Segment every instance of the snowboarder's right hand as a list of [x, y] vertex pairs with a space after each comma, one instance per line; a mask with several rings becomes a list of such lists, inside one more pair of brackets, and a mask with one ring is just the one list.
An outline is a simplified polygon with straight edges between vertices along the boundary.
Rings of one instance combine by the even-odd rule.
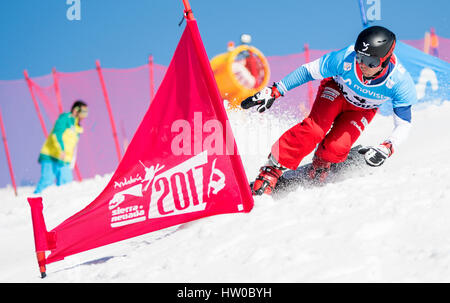
[[270, 108], [275, 100], [279, 97], [282, 96], [275, 85], [271, 87], [266, 87], [254, 95], [245, 99], [241, 103], [241, 107], [244, 109], [248, 109], [255, 106], [258, 106], [257, 111], [261, 113]]

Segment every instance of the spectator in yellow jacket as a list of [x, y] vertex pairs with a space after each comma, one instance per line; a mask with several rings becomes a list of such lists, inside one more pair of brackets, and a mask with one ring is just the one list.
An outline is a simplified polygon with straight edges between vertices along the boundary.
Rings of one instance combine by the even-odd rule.
[[70, 112], [61, 114], [58, 118], [51, 132], [42, 147], [38, 160], [41, 165], [41, 176], [34, 193], [37, 194], [47, 187], [55, 183], [56, 179], [56, 185], [60, 185], [71, 182], [73, 179], [71, 162], [74, 161], [76, 149], [80, 134], [83, 132], [80, 122], [88, 116], [88, 109], [87, 104], [80, 100], [73, 104]]

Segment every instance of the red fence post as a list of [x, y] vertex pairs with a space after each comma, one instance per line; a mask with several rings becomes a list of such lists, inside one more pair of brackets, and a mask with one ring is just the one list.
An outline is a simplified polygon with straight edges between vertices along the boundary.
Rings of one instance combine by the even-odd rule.
[[107, 92], [106, 87], [102, 73], [100, 64], [99, 60], [96, 60], [96, 67], [99, 77], [104, 97], [108, 112], [112, 129], [114, 139], [118, 158], [119, 162], [121, 161], [121, 155], [120, 146], [117, 133], [116, 127], [113, 116]]
[[[56, 97], [57, 99], [59, 114], [63, 113], [63, 109], [62, 102], [57, 74], [56, 68], [53, 68], [52, 71], [54, 83]], [[82, 180], [81, 174], [78, 167], [77, 163], [75, 161], [74, 171], [75, 169], [76, 176], [79, 182], [83, 181]]]
[[24, 70], [24, 75], [28, 85], [33, 102], [43, 131], [45, 138], [49, 137], [48, 136], [48, 133], [41, 113], [35, 96], [33, 91], [31, 79], [29, 77], [27, 70]]
[[9, 169], [12, 185], [14, 189], [15, 196], [17, 196], [17, 189], [11, 160], [7, 141], [6, 132], [4, 126], [2, 114], [0, 108], [0, 126], [2, 135], [2, 139], [4, 144], [5, 152], [7, 159]]
[[[309, 103], [310, 109], [312, 106], [314, 101], [313, 99], [314, 97], [312, 83], [309, 81], [307, 84], [308, 89], [308, 93]], [[309, 45], [307, 43], [304, 45], [305, 59], [305, 63], [309, 63], [310, 61]]]
[[53, 68], [52, 71], [54, 83], [55, 91], [58, 107], [58, 109], [60, 114], [63, 112], [63, 108], [61, 98], [59, 86], [59, 84], [56, 72], [56, 68]]
[[150, 85], [150, 103], [153, 99], [154, 95], [154, 70], [153, 61], [153, 57], [151, 54], [149, 57], [149, 67]]

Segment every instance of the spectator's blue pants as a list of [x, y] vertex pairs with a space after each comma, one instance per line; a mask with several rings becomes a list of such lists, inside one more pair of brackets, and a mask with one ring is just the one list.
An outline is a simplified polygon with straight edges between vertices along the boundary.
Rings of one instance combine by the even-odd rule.
[[55, 160], [41, 160], [41, 176], [36, 188], [34, 192], [36, 194], [42, 192], [42, 190], [49, 186], [54, 184], [56, 179], [56, 185], [59, 186], [63, 184], [71, 182], [73, 179], [72, 170], [69, 164], [64, 164], [59, 162]]

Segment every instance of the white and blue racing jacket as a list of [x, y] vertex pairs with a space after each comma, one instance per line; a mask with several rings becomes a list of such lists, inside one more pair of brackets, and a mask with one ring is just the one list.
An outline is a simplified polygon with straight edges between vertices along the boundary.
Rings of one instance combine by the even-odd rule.
[[377, 108], [386, 101], [391, 101], [393, 107], [394, 125], [394, 129], [391, 135], [387, 138], [394, 146], [398, 146], [408, 135], [411, 125], [411, 106], [417, 102], [416, 91], [414, 83], [410, 75], [394, 55], [395, 60], [392, 60], [387, 67], [387, 72], [381, 77], [371, 80], [364, 81], [358, 76], [356, 66], [356, 53], [353, 45], [338, 51], [331, 52], [312, 62], [304, 64], [275, 84], [282, 95], [292, 89], [309, 81], [332, 77], [341, 89], [344, 96], [348, 102], [358, 107], [370, 109]]

